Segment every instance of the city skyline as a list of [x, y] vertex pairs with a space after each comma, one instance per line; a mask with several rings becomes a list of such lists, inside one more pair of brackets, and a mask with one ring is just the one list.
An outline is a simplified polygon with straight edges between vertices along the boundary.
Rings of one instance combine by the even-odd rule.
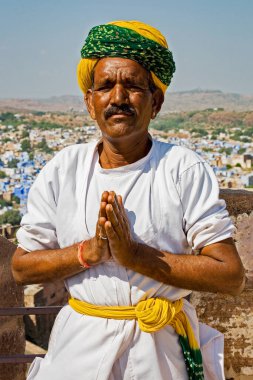
[[11, 0], [7, 2], [0, 0], [0, 32], [1, 36], [0, 47], [0, 98], [41, 98], [64, 95], [81, 95], [75, 75], [82, 45], [91, 27], [117, 19], [137, 19], [157, 27], [165, 36], [173, 53], [177, 68], [169, 91], [186, 91], [197, 88], [244, 94], [253, 94], [253, 81], [252, 77], [253, 53], [252, 45], [253, 27], [251, 16], [253, 12], [253, 2], [249, 0], [224, 0], [220, 1], [194, 0], [182, 0], [174, 1], [158, 0], [154, 2], [141, 0], [137, 1], [130, 0], [126, 3], [112, 0], [106, 3], [100, 0], [92, 3], [79, 0], [71, 2], [64, 0], [60, 2], [46, 0], [42, 3], [32, 0], [19, 1]]

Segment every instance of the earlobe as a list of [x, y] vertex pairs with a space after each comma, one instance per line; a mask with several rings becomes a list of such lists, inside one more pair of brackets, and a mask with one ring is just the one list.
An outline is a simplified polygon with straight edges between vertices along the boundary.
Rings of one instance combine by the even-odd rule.
[[84, 96], [84, 101], [86, 105], [88, 111], [90, 115], [93, 120], [96, 120], [95, 112], [94, 111], [92, 95], [92, 91], [90, 88]]

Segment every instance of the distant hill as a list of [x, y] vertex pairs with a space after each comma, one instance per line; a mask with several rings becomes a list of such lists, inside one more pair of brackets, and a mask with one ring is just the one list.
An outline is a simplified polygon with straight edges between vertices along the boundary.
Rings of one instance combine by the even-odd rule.
[[40, 99], [0, 99], [0, 111], [31, 111], [54, 112], [72, 112], [70, 111], [78, 112], [82, 112], [85, 108], [82, 97], [69, 95], [64, 95], [62, 96], [53, 96], [48, 98]]
[[[224, 108], [225, 110], [244, 111], [253, 110], [253, 95], [244, 95], [233, 93], [224, 93], [218, 90], [207, 90], [195, 89], [195, 90], [179, 92], [167, 92], [164, 104], [162, 108], [162, 113], [171, 112], [188, 111], [201, 110], [209, 108]], [[43, 99], [0, 99], [0, 111], [41, 111], [48, 112], [83, 112], [85, 108], [84, 106], [82, 97], [67, 95], [62, 96], [55, 96]]]
[[195, 90], [179, 92], [167, 92], [164, 105], [163, 104], [162, 112], [192, 111], [197, 110], [201, 110], [209, 108], [224, 108], [225, 110], [236, 111], [253, 111], [253, 95], [244, 95], [233, 93], [224, 93], [218, 90], [205, 90], [195, 89]]

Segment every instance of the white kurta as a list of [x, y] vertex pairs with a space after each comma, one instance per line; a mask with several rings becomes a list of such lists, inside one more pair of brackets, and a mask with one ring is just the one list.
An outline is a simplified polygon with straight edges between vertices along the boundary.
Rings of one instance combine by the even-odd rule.
[[[28, 201], [28, 212], [23, 218], [17, 235], [20, 246], [29, 251], [40, 249], [63, 248], [94, 236], [101, 195], [103, 190], [112, 190], [122, 195], [134, 238], [160, 250], [172, 252], [176, 254], [189, 253], [204, 246], [230, 237], [234, 229], [225, 207], [225, 202], [219, 199], [218, 185], [212, 169], [195, 153], [185, 148], [153, 140], [152, 147], [147, 156], [132, 164], [114, 169], [102, 169], [98, 162], [97, 143], [71, 146], [64, 149], [53, 158], [42, 170], [30, 191]], [[43, 359], [37, 358], [31, 366], [28, 377], [29, 380], [71, 380], [78, 379], [121, 380], [184, 380], [188, 378], [182, 353], [177, 336], [172, 327], [168, 326], [158, 332], [150, 334], [142, 332], [135, 321], [111, 320], [86, 316], [77, 313], [67, 305], [62, 309], [57, 317], [51, 336], [47, 356]], [[72, 297], [99, 305], [134, 305], [143, 297], [162, 296], [174, 300], [188, 296], [191, 291], [169, 286], [127, 269], [110, 260], [65, 280], [66, 286]], [[200, 342], [204, 362], [205, 380], [223, 380], [223, 337], [217, 331], [199, 323], [192, 305], [185, 298], [184, 309], [192, 324], [196, 337]]]

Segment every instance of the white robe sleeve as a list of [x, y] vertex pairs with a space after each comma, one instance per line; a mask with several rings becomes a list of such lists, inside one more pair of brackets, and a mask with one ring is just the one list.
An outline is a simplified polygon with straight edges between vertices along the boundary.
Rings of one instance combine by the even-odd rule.
[[219, 189], [217, 180], [211, 167], [206, 162], [199, 162], [194, 164], [180, 175], [178, 185], [178, 189], [182, 204], [184, 219], [184, 230], [186, 234], [188, 243], [192, 248], [193, 250], [197, 250], [205, 246], [222, 240], [231, 237], [235, 229], [228, 214], [225, 201], [219, 198]]
[[56, 218], [57, 202], [59, 190], [59, 170], [54, 159], [52, 159], [41, 171], [36, 179], [29, 192], [27, 206], [27, 214], [24, 215], [21, 221], [21, 226], [17, 233], [17, 237], [19, 246], [28, 251], [31, 251], [45, 249], [54, 249], [59, 248], [56, 231]]

